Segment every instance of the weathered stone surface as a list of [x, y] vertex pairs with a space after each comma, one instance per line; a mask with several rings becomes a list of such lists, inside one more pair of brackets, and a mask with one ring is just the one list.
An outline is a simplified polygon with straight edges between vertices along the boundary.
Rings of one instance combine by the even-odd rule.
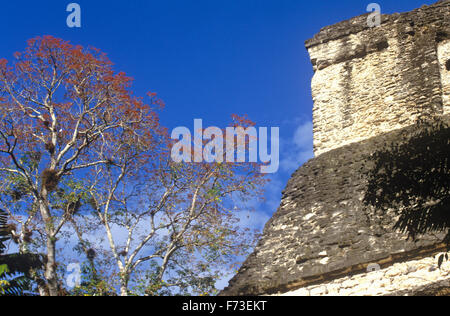
[[[432, 295], [439, 295], [442, 289], [450, 289], [450, 262], [445, 262], [439, 269], [436, 263], [437, 261], [435, 257], [429, 257], [419, 260], [414, 260], [395, 264], [387, 268], [377, 271], [341, 278], [319, 285], [310, 286], [282, 294], [282, 296], [347, 296], [351, 295], [364, 296], [399, 296]], [[443, 293], [443, 295], [448, 295], [448, 293]]]
[[[426, 256], [442, 250], [444, 246], [439, 244], [444, 235], [434, 234], [423, 236], [419, 242], [415, 243], [402, 234], [393, 229], [396, 219], [395, 212], [381, 214], [365, 207], [362, 201], [367, 185], [367, 173], [372, 167], [371, 154], [386, 144], [396, 141], [406, 141], [411, 134], [412, 126], [401, 129], [329, 151], [308, 162], [294, 173], [283, 193], [281, 204], [278, 210], [266, 225], [262, 237], [254, 251], [247, 259], [237, 274], [222, 293], [224, 295], [257, 295], [284, 292], [311, 284], [315, 284], [336, 278], [366, 271], [369, 265], [376, 263], [383, 267], [388, 266], [396, 262]], [[450, 116], [444, 116], [444, 120], [450, 123]]]
[[[407, 141], [418, 118], [438, 116], [450, 123], [450, 0], [446, 0], [407, 13], [383, 16], [381, 27], [368, 28], [365, 15], [323, 29], [312, 39], [306, 42], [315, 71], [312, 86], [314, 102], [314, 137], [316, 158], [311, 160], [295, 172], [284, 191], [280, 207], [264, 228], [263, 238], [221, 295], [253, 295], [283, 293], [302, 288], [295, 293], [303, 295], [358, 295], [362, 293], [369, 295], [403, 295], [422, 291], [435, 290], [448, 285], [447, 276], [442, 280], [433, 279], [417, 288], [414, 281], [402, 278], [412, 273], [423, 273], [423, 266], [400, 265], [389, 268], [392, 264], [422, 259], [446, 248], [440, 242], [444, 235], [424, 235], [417, 244], [393, 229], [397, 216], [395, 210], [382, 214], [366, 207], [362, 202], [367, 186], [367, 174], [372, 167], [371, 154], [386, 143]], [[366, 271], [378, 266], [385, 270], [372, 272], [369, 277], [379, 276], [372, 283], [360, 282]], [[396, 292], [388, 290], [400, 284], [404, 284]]]
[[375, 136], [379, 134], [413, 124], [420, 116], [438, 114], [449, 111], [450, 104], [449, 99], [450, 71], [446, 69], [446, 64], [449, 59], [450, 35], [450, 1], [441, 1], [434, 5], [418, 9], [407, 13], [383, 16], [381, 27], [369, 28], [367, 24], [367, 16], [358, 17], [324, 29], [311, 40], [306, 43], [315, 72], [312, 82], [312, 94], [314, 101], [313, 115], [314, 123], [314, 147], [316, 155], [341, 146]]
[[444, 114], [450, 114], [450, 40], [446, 40], [438, 44], [438, 56], [440, 68], [442, 88], [442, 96], [444, 108]]

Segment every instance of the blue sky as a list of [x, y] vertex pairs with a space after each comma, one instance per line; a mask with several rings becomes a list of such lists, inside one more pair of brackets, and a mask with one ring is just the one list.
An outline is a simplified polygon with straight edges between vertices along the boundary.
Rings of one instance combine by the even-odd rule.
[[[103, 0], [43, 0], [38, 1], [3, 1], [0, 12], [0, 27], [3, 31], [0, 47], [0, 58], [10, 59], [15, 51], [23, 51], [27, 39], [40, 35], [51, 35], [69, 40], [74, 44], [92, 45], [107, 53], [118, 71], [124, 71], [135, 79], [134, 89], [136, 94], [143, 95], [149, 90], [157, 93], [166, 102], [166, 109], [161, 113], [162, 123], [170, 129], [180, 126], [192, 127], [194, 118], [202, 118], [205, 126], [227, 127], [232, 113], [248, 115], [258, 126], [280, 127], [281, 144], [280, 153], [281, 167], [278, 173], [272, 176], [272, 182], [267, 189], [267, 202], [254, 205], [259, 213], [251, 216], [247, 225], [261, 227], [277, 208], [282, 190], [293, 171], [312, 156], [312, 102], [310, 90], [310, 81], [313, 73], [304, 42], [325, 26], [365, 13], [368, 4], [375, 1], [355, 1], [245, 0], [156, 0], [107, 1]], [[377, 1], [381, 5], [382, 13], [404, 12], [436, 1], [418, 0], [396, 0], [392, 1]], [[82, 12], [82, 28], [68, 28], [66, 24], [66, 7], [71, 1], [80, 4]]]
[[[164, 123], [170, 127], [191, 124], [194, 117], [203, 118], [208, 125], [223, 125], [227, 123], [231, 113], [245, 113], [261, 126], [281, 126], [283, 136], [293, 135], [293, 126], [283, 126], [286, 120], [299, 117], [305, 120], [311, 119], [312, 102], [310, 92], [310, 80], [313, 73], [303, 42], [314, 35], [322, 27], [364, 13], [369, 1], [335, 1], [265, 0], [136, 0], [122, 1], [88, 0], [42, 0], [38, 1], [3, 1], [0, 13], [0, 26], [3, 32], [0, 50], [0, 57], [10, 57], [13, 52], [24, 48], [26, 40], [38, 35], [48, 34], [65, 39], [77, 44], [92, 45], [107, 53], [116, 65], [116, 70], [122, 70], [136, 79], [135, 91], [142, 94], [148, 90], [156, 91], [167, 102], [167, 108], [162, 115]], [[408, 10], [434, 2], [423, 0], [398, 0], [394, 1], [378, 1], [385, 13]], [[72, 30], [66, 26], [66, 5], [73, 1], [80, 4], [82, 11], [82, 28]]]

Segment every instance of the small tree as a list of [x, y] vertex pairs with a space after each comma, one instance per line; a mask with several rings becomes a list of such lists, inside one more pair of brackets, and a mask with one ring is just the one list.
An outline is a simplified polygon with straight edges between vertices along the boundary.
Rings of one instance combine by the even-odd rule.
[[[406, 233], [416, 241], [421, 235], [431, 232], [447, 232], [444, 242], [450, 243], [450, 166], [449, 162], [450, 154], [450, 126], [440, 121], [418, 123], [409, 139], [402, 143], [390, 143], [384, 148], [376, 152], [372, 157], [375, 164], [369, 175], [369, 184], [364, 200], [367, 205], [373, 206], [378, 210], [385, 212], [393, 208], [399, 216], [394, 228]], [[441, 265], [445, 255], [439, 257], [439, 265]]]

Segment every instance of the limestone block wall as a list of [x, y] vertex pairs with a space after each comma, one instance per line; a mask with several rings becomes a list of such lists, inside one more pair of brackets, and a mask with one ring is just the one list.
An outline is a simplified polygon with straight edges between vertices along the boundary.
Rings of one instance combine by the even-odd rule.
[[282, 294], [282, 296], [400, 296], [405, 295], [410, 296], [421, 295], [450, 295], [450, 262], [445, 262], [439, 269], [436, 257], [431, 256], [420, 260], [412, 260], [407, 262], [397, 263], [384, 269], [376, 270], [352, 276], [345, 277], [317, 285], [310, 286]]
[[312, 82], [314, 133], [314, 146], [316, 155], [347, 144], [369, 138], [392, 130], [411, 125], [422, 115], [441, 115], [444, 111], [443, 100], [448, 105], [449, 85], [449, 73], [445, 68], [445, 64], [450, 58], [449, 51], [450, 29], [450, 1], [442, 1], [432, 6], [424, 7], [407, 13], [383, 16], [381, 26], [373, 28], [367, 27], [367, 16], [362, 16], [322, 29], [320, 33], [306, 43], [315, 72]]
[[446, 40], [438, 44], [438, 56], [440, 68], [441, 75], [442, 91], [443, 95], [442, 95], [444, 110], [444, 114], [450, 114], [450, 40]]

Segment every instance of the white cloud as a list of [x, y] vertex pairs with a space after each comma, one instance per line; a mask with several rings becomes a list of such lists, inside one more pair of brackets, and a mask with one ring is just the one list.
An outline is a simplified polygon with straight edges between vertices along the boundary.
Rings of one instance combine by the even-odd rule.
[[299, 148], [308, 149], [312, 149], [313, 145], [313, 126], [312, 122], [306, 122], [297, 128], [294, 134], [293, 143]]
[[236, 273], [235, 271], [231, 271], [230, 269], [230, 271], [224, 274], [223, 277], [216, 281], [215, 286], [218, 290], [222, 290], [229, 285], [229, 281]]
[[253, 229], [262, 229], [267, 221], [270, 219], [270, 216], [262, 212], [258, 211], [241, 211], [236, 214], [240, 221], [239, 224], [242, 227]]
[[282, 157], [280, 165], [281, 167], [281, 171], [288, 173], [292, 173], [303, 164], [310, 159], [314, 157], [313, 148], [313, 126], [312, 122], [308, 121], [303, 123], [296, 129], [292, 138], [282, 140], [282, 150], [281, 148]]

